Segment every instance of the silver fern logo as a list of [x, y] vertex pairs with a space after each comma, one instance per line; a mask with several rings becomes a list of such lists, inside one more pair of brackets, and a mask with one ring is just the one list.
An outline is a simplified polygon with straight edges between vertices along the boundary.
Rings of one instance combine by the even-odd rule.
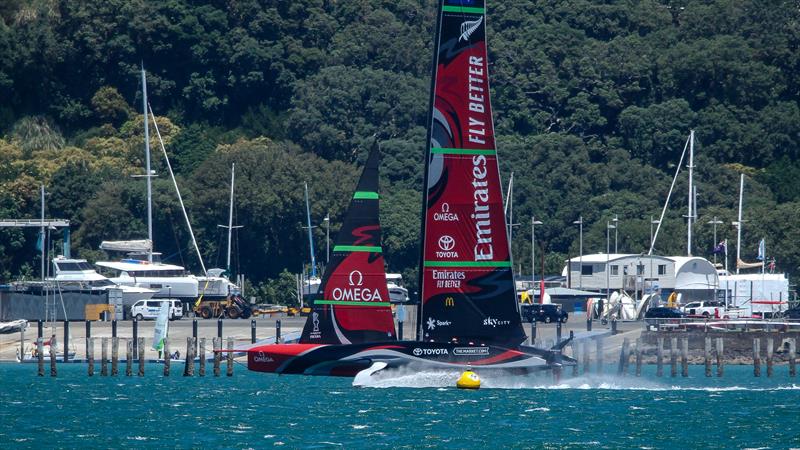
[[461, 34], [459, 38], [459, 42], [462, 40], [469, 40], [470, 36], [479, 28], [483, 19], [482, 15], [478, 20], [472, 21], [466, 21], [461, 24]]

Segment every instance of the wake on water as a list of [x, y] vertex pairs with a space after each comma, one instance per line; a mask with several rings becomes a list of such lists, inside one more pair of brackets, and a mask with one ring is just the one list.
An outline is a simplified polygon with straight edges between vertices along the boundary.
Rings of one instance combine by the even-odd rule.
[[[521, 375], [517, 375], [493, 371], [487, 371], [479, 374], [481, 378], [481, 389], [566, 389], [589, 390], [630, 390], [653, 391], [702, 391], [711, 392], [746, 391], [800, 390], [800, 386], [794, 384], [774, 387], [763, 387], [731, 386], [721, 387], [679, 386], [646, 379], [595, 374], [563, 379], [556, 383], [550, 372]], [[369, 388], [455, 388], [456, 381], [460, 375], [461, 371], [437, 370], [416, 370], [407, 367], [375, 373], [371, 375], [354, 379], [353, 386]]]

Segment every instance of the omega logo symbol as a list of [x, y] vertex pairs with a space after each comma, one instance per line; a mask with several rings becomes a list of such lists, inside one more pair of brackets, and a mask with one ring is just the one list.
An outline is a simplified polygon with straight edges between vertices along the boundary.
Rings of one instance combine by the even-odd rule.
[[349, 273], [349, 285], [352, 286], [361, 286], [363, 283], [363, 276], [361, 272], [357, 270], [355, 270]]
[[441, 206], [441, 212], [444, 213], [448, 213], [450, 209], [448, 203], [443, 203]]
[[450, 235], [444, 235], [439, 238], [438, 243], [439, 248], [444, 251], [449, 251], [453, 249], [455, 245], [455, 241]]

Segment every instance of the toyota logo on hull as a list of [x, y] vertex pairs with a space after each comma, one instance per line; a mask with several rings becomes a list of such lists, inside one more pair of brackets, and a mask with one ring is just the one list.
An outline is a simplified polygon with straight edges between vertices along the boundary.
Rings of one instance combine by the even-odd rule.
[[442, 348], [436, 348], [432, 349], [426, 348], [414, 348], [412, 352], [415, 356], [421, 356], [426, 355], [424, 356], [441, 355], [449, 355], [448, 349]]

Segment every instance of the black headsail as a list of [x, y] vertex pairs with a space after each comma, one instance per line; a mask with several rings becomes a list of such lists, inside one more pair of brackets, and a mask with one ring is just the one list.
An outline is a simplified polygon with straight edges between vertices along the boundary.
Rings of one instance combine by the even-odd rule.
[[396, 335], [389, 300], [384, 263], [381, 246], [381, 231], [379, 220], [378, 168], [381, 159], [377, 143], [371, 151], [337, 237], [331, 258], [322, 280], [320, 291], [302, 332], [300, 343], [339, 344], [350, 344], [379, 341], [396, 340]]
[[421, 283], [422, 311], [420, 315], [420, 340], [440, 342], [481, 343], [514, 346], [525, 340], [516, 297], [503, 204], [489, 93], [484, 0], [442, 0], [439, 5], [428, 148], [426, 152]]

